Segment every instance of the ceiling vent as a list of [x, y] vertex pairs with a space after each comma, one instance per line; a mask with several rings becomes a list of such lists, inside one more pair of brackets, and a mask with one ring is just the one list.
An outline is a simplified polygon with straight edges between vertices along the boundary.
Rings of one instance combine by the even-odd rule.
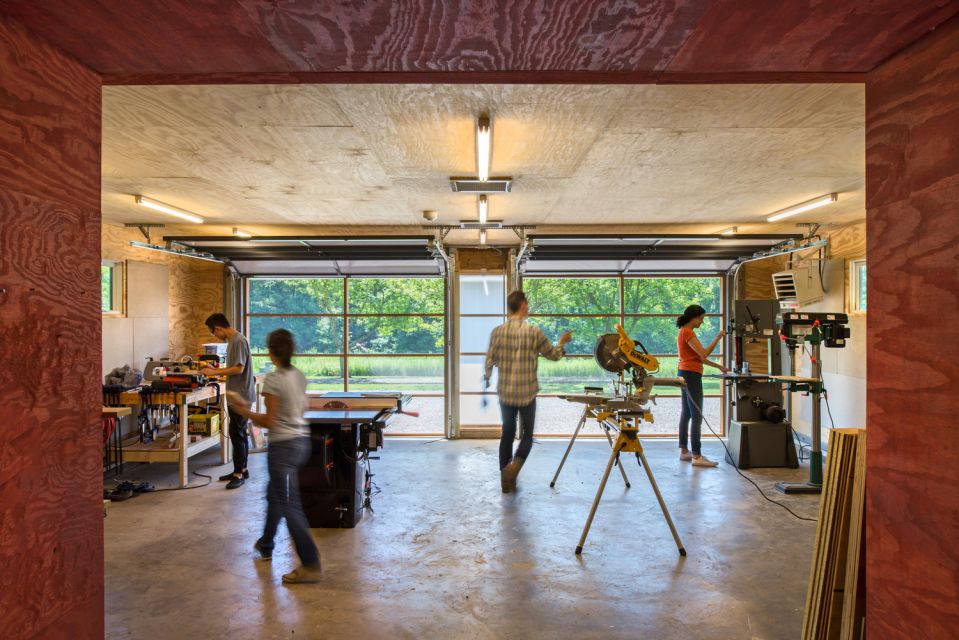
[[823, 289], [817, 268], [805, 267], [796, 268], [772, 274], [776, 297], [782, 307], [795, 309], [822, 300], [823, 296]]
[[486, 194], [510, 193], [512, 184], [512, 178], [508, 177], [503, 177], [491, 178], [485, 182], [474, 178], [460, 177], [451, 177], [450, 180], [451, 187], [453, 192], [465, 193]]

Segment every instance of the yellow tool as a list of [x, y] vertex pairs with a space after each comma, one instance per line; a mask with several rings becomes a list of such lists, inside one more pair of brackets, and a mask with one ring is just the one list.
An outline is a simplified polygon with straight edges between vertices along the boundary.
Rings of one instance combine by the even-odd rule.
[[649, 373], [655, 373], [659, 368], [659, 361], [653, 356], [647, 353], [645, 347], [641, 346], [644, 352], [636, 351], [636, 341], [629, 337], [622, 325], [617, 324], [615, 328], [619, 336], [618, 349], [624, 355], [631, 365], [640, 367], [644, 369]]

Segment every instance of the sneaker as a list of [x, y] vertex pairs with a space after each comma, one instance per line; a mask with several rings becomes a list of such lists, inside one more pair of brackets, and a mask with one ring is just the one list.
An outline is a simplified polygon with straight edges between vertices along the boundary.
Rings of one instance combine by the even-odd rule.
[[692, 461], [692, 454], [688, 451], [684, 452], [680, 451], [679, 461]]
[[[219, 477], [219, 481], [229, 481], [235, 477], [232, 472]], [[248, 470], [242, 473], [243, 479], [249, 479], [250, 475]]]
[[507, 473], [506, 468], [501, 469], [501, 487], [502, 493], [510, 493], [511, 488]]
[[260, 540], [257, 540], [253, 546], [254, 550], [258, 551], [258, 555], [257, 559], [265, 561], [270, 561], [272, 558], [272, 549], [266, 551], [262, 546]]
[[289, 573], [282, 576], [282, 582], [287, 584], [302, 583], [315, 583], [320, 581], [321, 575], [321, 570], [319, 566], [315, 567], [310, 567], [302, 566]]
[[245, 484], [245, 480], [242, 478], [238, 478], [234, 476], [227, 484], [226, 487], [227, 490], [237, 489]]
[[704, 456], [702, 455], [692, 460], [692, 465], [699, 467], [714, 467], [718, 466], [718, 462], [712, 461]]

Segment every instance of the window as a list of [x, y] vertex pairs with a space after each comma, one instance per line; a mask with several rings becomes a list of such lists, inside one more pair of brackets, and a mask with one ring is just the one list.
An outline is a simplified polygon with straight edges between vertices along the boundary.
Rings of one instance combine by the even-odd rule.
[[250, 278], [247, 282], [247, 303], [246, 326], [251, 347], [256, 375], [263, 375], [272, 369], [266, 346], [266, 336], [276, 328], [286, 328], [294, 334], [297, 350], [293, 363], [307, 376], [309, 391], [380, 390], [415, 392], [421, 416], [419, 420], [399, 418], [391, 426], [391, 433], [440, 433], [444, 432], [443, 411], [445, 344], [445, 287], [443, 278]]
[[865, 313], [867, 309], [867, 276], [866, 274], [867, 264], [865, 259], [851, 261], [850, 266], [850, 289], [849, 306], [850, 312], [857, 313]]
[[[675, 320], [689, 304], [700, 304], [708, 313], [699, 332], [707, 343], [724, 324], [721, 278], [712, 276], [692, 277], [526, 277], [522, 284], [530, 303], [530, 322], [538, 324], [554, 342], [566, 330], [574, 331], [573, 340], [567, 348], [567, 356], [558, 362], [539, 361], [540, 393], [544, 422], [543, 433], [570, 433], [575, 427], [582, 407], [561, 400], [557, 395], [582, 392], [584, 386], [605, 386], [615, 375], [599, 368], [593, 355], [596, 340], [601, 334], [614, 332], [616, 323], [622, 324], [630, 336], [637, 340], [660, 361], [659, 377], [675, 377], [678, 363]], [[656, 390], [657, 403], [651, 406], [656, 422], [644, 425], [644, 434], [675, 434], [680, 411], [679, 388], [663, 387]], [[723, 425], [721, 403], [723, 391], [720, 379], [704, 378], [705, 417], [719, 433]], [[723, 358], [721, 343], [710, 359], [721, 362]]]
[[101, 310], [103, 314], [114, 315], [122, 315], [124, 311], [124, 263], [120, 261], [106, 261], [101, 262]]

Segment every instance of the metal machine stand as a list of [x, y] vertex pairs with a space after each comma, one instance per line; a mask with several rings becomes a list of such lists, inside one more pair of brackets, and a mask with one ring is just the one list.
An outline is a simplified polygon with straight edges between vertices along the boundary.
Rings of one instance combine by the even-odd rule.
[[619, 435], [614, 445], [600, 485], [592, 505], [591, 509], [576, 550], [577, 555], [581, 554], [590, 528], [608, 480], [613, 465], [619, 463], [620, 454], [625, 451], [635, 453], [638, 462], [645, 471], [652, 487], [681, 556], [686, 556], [686, 551], [680, 539], [647, 461], [639, 438], [637, 425], [628, 423], [629, 417], [636, 417], [626, 414], [619, 414]]
[[[596, 418], [600, 426], [603, 430], [611, 447], [614, 443], [610, 432], [614, 427], [604, 420], [599, 420], [592, 406], [586, 405], [580, 420], [571, 437], [565, 452], [549, 486], [553, 488], [565, 463], [578, 434], [589, 418]], [[622, 465], [617, 463], [619, 467], [626, 489], [631, 487]]]
[[818, 382], [812, 383], [808, 386], [812, 396], [811, 449], [809, 459], [809, 481], [805, 483], [775, 483], [776, 489], [785, 494], [810, 494], [821, 493], [823, 478], [823, 459], [821, 447], [821, 398], [822, 392], [821, 377], [820, 344], [816, 341], [812, 346], [812, 377]]

